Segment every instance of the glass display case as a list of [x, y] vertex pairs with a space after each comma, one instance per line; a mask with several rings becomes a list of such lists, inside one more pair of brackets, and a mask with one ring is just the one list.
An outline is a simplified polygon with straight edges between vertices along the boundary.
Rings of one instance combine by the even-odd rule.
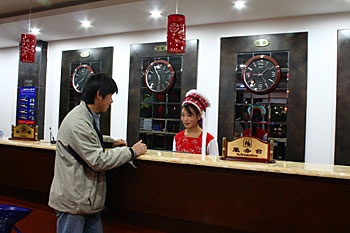
[[[142, 63], [140, 80], [141, 84], [140, 93], [140, 117], [139, 138], [143, 140], [147, 144], [149, 149], [168, 150], [172, 150], [173, 137], [180, 131], [181, 125], [180, 115], [181, 113], [181, 86], [182, 64], [182, 56], [175, 56], [144, 58], [142, 59]], [[145, 83], [145, 71], [149, 64], [150, 64], [156, 60], [164, 60], [171, 64], [175, 73], [175, 81], [170, 89], [163, 93], [157, 93], [150, 90]]]
[[[274, 140], [274, 159], [285, 159], [285, 151], [287, 143], [287, 126], [288, 104], [288, 95], [289, 91], [288, 87], [289, 73], [289, 51], [272, 51], [270, 52], [260, 52], [236, 53], [237, 64], [236, 65], [235, 90], [234, 102], [235, 104], [234, 128], [233, 130], [235, 138], [242, 136], [251, 136], [253, 131], [259, 130], [260, 134], [265, 134], [267, 136], [259, 138], [263, 140]], [[242, 77], [242, 70], [245, 64], [248, 60], [257, 55], [266, 55], [271, 57], [276, 60], [280, 67], [280, 72], [281, 74], [279, 84], [271, 92], [264, 94], [256, 94], [248, 91], [243, 82]], [[259, 118], [254, 117], [253, 111], [257, 109], [260, 114]]]

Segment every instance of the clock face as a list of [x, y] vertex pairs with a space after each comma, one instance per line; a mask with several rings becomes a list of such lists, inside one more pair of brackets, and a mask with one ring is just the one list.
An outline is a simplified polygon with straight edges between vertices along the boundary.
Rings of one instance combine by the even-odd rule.
[[171, 64], [168, 62], [164, 60], [156, 60], [149, 65], [146, 70], [144, 78], [145, 80], [146, 85], [152, 92], [159, 93], [163, 93], [170, 89], [172, 86], [174, 82], [174, 70]]
[[87, 81], [94, 73], [93, 69], [88, 65], [84, 64], [79, 66], [73, 71], [72, 78], [72, 85], [75, 90], [76, 91], [80, 93], [84, 92], [83, 91], [83, 89]]
[[272, 91], [278, 84], [280, 80], [280, 68], [278, 64], [272, 57], [264, 55], [258, 55], [253, 57], [246, 62], [242, 71], [242, 77], [244, 84], [248, 90], [254, 93], [259, 94], [265, 94]]

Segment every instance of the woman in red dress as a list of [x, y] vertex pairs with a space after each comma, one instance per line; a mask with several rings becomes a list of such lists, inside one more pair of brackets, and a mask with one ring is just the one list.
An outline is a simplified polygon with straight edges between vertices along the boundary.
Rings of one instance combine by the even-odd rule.
[[[209, 155], [219, 155], [217, 143], [214, 137], [210, 133], [206, 132], [206, 109], [209, 105], [208, 100], [201, 94], [197, 90], [192, 90], [187, 93], [185, 98], [182, 104], [181, 116], [181, 120], [186, 130], [181, 131], [175, 135], [173, 143], [173, 150], [176, 151], [196, 154]], [[203, 125], [204, 123], [203, 129], [200, 127], [199, 122], [203, 116]]]

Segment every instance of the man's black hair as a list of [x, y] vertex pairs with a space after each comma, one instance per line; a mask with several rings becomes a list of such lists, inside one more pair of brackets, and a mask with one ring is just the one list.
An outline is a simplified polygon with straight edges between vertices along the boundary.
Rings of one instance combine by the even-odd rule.
[[118, 88], [116, 83], [110, 75], [103, 73], [99, 73], [91, 76], [86, 83], [83, 90], [83, 100], [88, 104], [94, 104], [95, 94], [99, 91], [100, 95], [104, 98], [107, 94], [111, 94], [118, 93]]

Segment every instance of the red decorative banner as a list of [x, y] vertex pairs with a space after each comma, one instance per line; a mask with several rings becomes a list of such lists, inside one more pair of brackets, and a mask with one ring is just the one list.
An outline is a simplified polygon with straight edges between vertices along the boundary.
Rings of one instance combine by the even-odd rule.
[[185, 16], [180, 14], [173, 14], [168, 16], [167, 29], [167, 51], [170, 53], [185, 53], [186, 45], [186, 33]]
[[35, 62], [36, 44], [36, 36], [32, 34], [21, 34], [20, 53], [20, 61], [22, 62], [33, 63]]

